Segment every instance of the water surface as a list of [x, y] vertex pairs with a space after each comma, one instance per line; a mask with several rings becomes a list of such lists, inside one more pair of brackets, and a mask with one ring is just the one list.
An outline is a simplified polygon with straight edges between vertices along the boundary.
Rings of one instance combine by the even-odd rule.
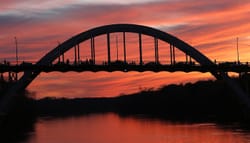
[[180, 123], [167, 121], [156, 119], [151, 119], [142, 117], [122, 117], [116, 114], [110, 113], [105, 114], [93, 114], [74, 117], [60, 118], [55, 118], [39, 119], [35, 124], [35, 128], [33, 133], [31, 133], [25, 143], [112, 143], [136, 143], [140, 142], [145, 143], [161, 143], [165, 142], [170, 143], [245, 143], [250, 142], [250, 133], [239, 128], [227, 126], [227, 127], [215, 124], [216, 123]]

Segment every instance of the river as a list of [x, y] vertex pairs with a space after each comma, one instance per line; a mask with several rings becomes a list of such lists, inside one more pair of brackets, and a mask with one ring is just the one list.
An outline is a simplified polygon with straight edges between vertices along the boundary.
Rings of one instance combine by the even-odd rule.
[[206, 122], [174, 122], [161, 119], [151, 118], [145, 117], [141, 115], [135, 116], [120, 116], [114, 113], [104, 113], [102, 114], [90, 114], [86, 115], [57, 118], [52, 117], [50, 118], [38, 118], [34, 125], [32, 130], [26, 133], [26, 137], [19, 142], [24, 143], [141, 143], [205, 143], [246, 143], [250, 142], [250, 135], [249, 131], [242, 129], [236, 124], [224, 125]]

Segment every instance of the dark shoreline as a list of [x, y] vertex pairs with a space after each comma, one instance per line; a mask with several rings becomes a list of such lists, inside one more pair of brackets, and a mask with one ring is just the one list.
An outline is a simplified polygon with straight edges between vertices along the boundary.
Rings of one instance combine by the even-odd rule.
[[[20, 117], [26, 115], [37, 117], [44, 117], [49, 116], [54, 117], [73, 116], [85, 114], [113, 112], [122, 116], [133, 115], [144, 115], [152, 117], [163, 118], [174, 120], [207, 120], [227, 122], [228, 121], [238, 121], [250, 124], [250, 112], [245, 110], [245, 108], [235, 97], [233, 92], [223, 80], [209, 80], [207, 81], [198, 81], [194, 83], [178, 84], [180, 85], [173, 84], [165, 86], [157, 90], [147, 89], [137, 93], [109, 98], [76, 98], [72, 99], [47, 97], [42, 99], [36, 100], [31, 97], [33, 93], [29, 93], [28, 91], [21, 93], [23, 95], [18, 96], [15, 107], [14, 107], [10, 116]], [[245, 90], [250, 89], [250, 86], [246, 87], [246, 81], [250, 83], [250, 75], [245, 75], [247, 76], [241, 79], [235, 78], [233, 79], [240, 84]]]

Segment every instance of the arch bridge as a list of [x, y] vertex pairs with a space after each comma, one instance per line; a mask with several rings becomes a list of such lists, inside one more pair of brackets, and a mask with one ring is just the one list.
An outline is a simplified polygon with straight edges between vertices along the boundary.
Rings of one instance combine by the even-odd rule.
[[[24, 73], [22, 77], [10, 88], [10, 92], [16, 92], [25, 89], [43, 70], [36, 67], [41, 67], [48, 68], [59, 64], [64, 65], [60, 67], [66, 68], [69, 62], [65, 57], [66, 52], [72, 49], [74, 54], [74, 65], [77, 65], [79, 69], [94, 67], [92, 71], [106, 70], [108, 71], [113, 69], [122, 71], [133, 70], [137, 69], [137, 71], [153, 70], [161, 65], [160, 71], [171, 71], [171, 68], [176, 68], [176, 64], [177, 65], [181, 63], [187, 67], [191, 66], [192, 67], [194, 63], [204, 67], [217, 67], [218, 66], [207, 57], [203, 54], [190, 45], [183, 41], [172, 35], [157, 29], [150, 27], [140, 25], [130, 24], [114, 24], [110, 25], [107, 25], [94, 28], [81, 33], [71, 38], [60, 44], [44, 56], [34, 65], [35, 69], [24, 69]], [[212, 68], [208, 68], [206, 71], [210, 72], [215, 78], [220, 79], [224, 79], [232, 88], [237, 94], [237, 96], [243, 103], [249, 107], [250, 103], [248, 98], [238, 85], [231, 80], [225, 72], [219, 72]], [[132, 33], [137, 37], [136, 41], [138, 42], [137, 47], [136, 45], [138, 53], [137, 58], [139, 59], [138, 62], [132, 62], [128, 60], [128, 55], [127, 34]], [[123, 56], [122, 60], [118, 59], [118, 47], [117, 50], [117, 59], [112, 58], [112, 50], [111, 46], [112, 42], [111, 35], [114, 33], [120, 33], [122, 36], [122, 46]], [[143, 58], [143, 36], [146, 36], [153, 38], [153, 60], [146, 63]], [[96, 40], [98, 36], [103, 36], [106, 44], [105, 49], [107, 54], [105, 59], [103, 59], [102, 64], [98, 64], [96, 59], [97, 55], [96, 48]], [[90, 56], [92, 57], [87, 60], [81, 60], [80, 54], [82, 49], [80, 46], [80, 44], [86, 41], [90, 41]], [[169, 57], [168, 56], [169, 63], [163, 66], [160, 59], [160, 54], [164, 54], [160, 52], [159, 40], [165, 42], [168, 46], [164, 47], [168, 53]], [[181, 51], [185, 56], [185, 62], [176, 62], [176, 50]], [[116, 43], [117, 45], [117, 38]]]

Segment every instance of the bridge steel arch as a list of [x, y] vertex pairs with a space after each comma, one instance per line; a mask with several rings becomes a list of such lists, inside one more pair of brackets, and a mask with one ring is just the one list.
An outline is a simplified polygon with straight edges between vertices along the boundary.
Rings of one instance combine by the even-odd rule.
[[[119, 32], [129, 32], [141, 34], [146, 35], [157, 38], [170, 44], [182, 51], [197, 61], [200, 65], [216, 65], [208, 58], [193, 47], [185, 42], [172, 35], [154, 28], [149, 27], [140, 25], [130, 24], [111, 24], [113, 25], [108, 25], [97, 27], [81, 33], [67, 40], [49, 52], [35, 64], [42, 65], [47, 65], [51, 63], [58, 58], [59, 54], [61, 55], [80, 43], [93, 37], [105, 34]], [[250, 107], [250, 103], [248, 98], [238, 85], [230, 79], [226, 73], [218, 73], [210, 71], [217, 79], [224, 79], [232, 88], [236, 93], [241, 101], [249, 107]], [[23, 76], [19, 80], [16, 85], [12, 87], [11, 91], [17, 91], [25, 89], [35, 78], [39, 75], [40, 71], [25, 71]]]
[[37, 62], [37, 64], [42, 65], [46, 65], [52, 62], [57, 58], [59, 54], [62, 54], [69, 50], [78, 44], [87, 40], [93, 37], [94, 37], [105, 34], [119, 32], [128, 32], [142, 34], [157, 38], [170, 44], [171, 44], [180, 50], [189, 55], [199, 63], [202, 65], [210, 65], [215, 64], [197, 50], [188, 44], [174, 36], [167, 33], [154, 28], [149, 27], [140, 25], [130, 24], [113, 24], [111, 25], [107, 25], [94, 28], [79, 34], [69, 39], [63, 43], [59, 45], [54, 49], [48, 53], [42, 58]]

